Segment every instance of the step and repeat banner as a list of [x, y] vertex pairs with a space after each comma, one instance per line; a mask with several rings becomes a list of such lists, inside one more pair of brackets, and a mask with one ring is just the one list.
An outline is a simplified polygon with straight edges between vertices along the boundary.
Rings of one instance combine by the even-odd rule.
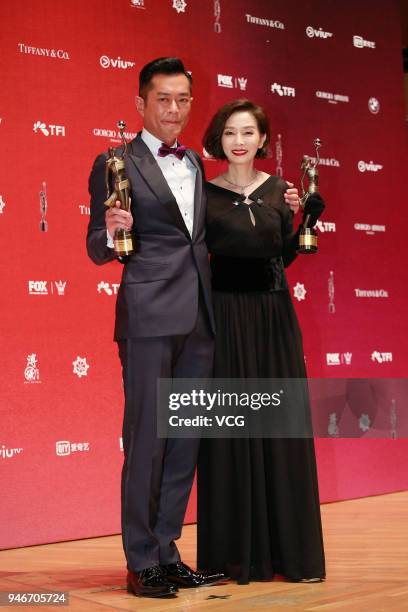
[[[318, 224], [319, 253], [310, 257], [300, 256], [287, 272], [291, 291], [303, 331], [307, 368], [310, 377], [343, 379], [357, 377], [396, 379], [406, 376], [408, 353], [406, 246], [408, 224], [404, 193], [407, 157], [398, 2], [389, 0], [385, 20], [383, 0], [339, 3], [325, 0], [250, 0], [87, 0], [20, 0], [2, 5], [0, 132], [2, 145], [0, 170], [1, 286], [1, 336], [0, 475], [1, 479], [0, 544], [3, 548], [119, 532], [119, 493], [122, 458], [121, 427], [123, 404], [120, 366], [113, 338], [114, 305], [123, 267], [116, 262], [98, 268], [86, 257], [85, 238], [89, 215], [88, 177], [95, 155], [120, 143], [117, 120], [126, 120], [128, 140], [134, 137], [142, 125], [134, 104], [140, 67], [157, 56], [179, 55], [194, 78], [192, 118], [181, 140], [201, 153], [209, 179], [223, 168], [205, 153], [200, 140], [211, 116], [222, 103], [245, 96], [266, 107], [272, 126], [271, 157], [259, 163], [259, 168], [299, 184], [302, 155], [314, 155], [313, 139], [321, 138], [320, 186], [328, 208]], [[355, 402], [338, 404], [317, 425], [327, 438], [316, 440], [322, 502], [406, 488], [408, 447], [398, 427], [404, 399], [389, 392], [379, 408], [368, 395], [360, 394]], [[195, 520], [195, 497], [193, 493], [186, 520]], [[354, 427], [354, 439], [341, 439]], [[387, 434], [375, 440], [378, 427]]]

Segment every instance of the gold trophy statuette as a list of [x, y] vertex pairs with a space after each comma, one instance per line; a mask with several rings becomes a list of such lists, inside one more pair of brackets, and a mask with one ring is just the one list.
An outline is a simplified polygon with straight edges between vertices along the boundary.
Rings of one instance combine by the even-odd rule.
[[[110, 207], [114, 207], [117, 200], [119, 200], [121, 204], [120, 208], [130, 213], [131, 202], [130, 193], [130, 183], [125, 172], [125, 162], [124, 157], [127, 151], [127, 142], [124, 135], [124, 130], [126, 126], [125, 122], [121, 120], [117, 123], [124, 146], [122, 157], [117, 155], [114, 147], [108, 149], [109, 156], [106, 161], [105, 172], [105, 181], [107, 193], [107, 198], [104, 204]], [[114, 243], [114, 250], [117, 256], [124, 256], [131, 255], [135, 250], [134, 240], [131, 231], [120, 229], [115, 232], [113, 239]]]
[[[300, 206], [303, 211], [308, 199], [311, 194], [318, 193], [318, 171], [317, 167], [320, 161], [319, 152], [321, 145], [321, 140], [317, 137], [313, 142], [315, 147], [316, 155], [314, 159], [306, 155], [302, 157], [301, 168], [303, 172], [301, 178], [301, 183], [302, 195], [300, 199]], [[312, 254], [317, 252], [317, 234], [315, 229], [309, 226], [310, 220], [310, 215], [306, 214], [299, 235], [299, 247], [297, 252], [301, 254]], [[304, 185], [304, 180], [307, 174], [308, 186], [306, 192]]]

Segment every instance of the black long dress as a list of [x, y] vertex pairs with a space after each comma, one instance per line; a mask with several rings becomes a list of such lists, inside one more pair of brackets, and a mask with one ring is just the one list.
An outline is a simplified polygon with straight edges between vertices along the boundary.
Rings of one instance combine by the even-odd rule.
[[[241, 439], [203, 439], [201, 443], [198, 470], [198, 567], [226, 572], [243, 585], [250, 580], [269, 580], [275, 573], [293, 579], [326, 577], [314, 446], [313, 439]], [[293, 234], [292, 214], [284, 201], [283, 194], [287, 186], [281, 178], [271, 176], [249, 196], [252, 204], [246, 204], [243, 197], [230, 190], [208, 183], [207, 243], [211, 254], [214, 308], [217, 328], [214, 376], [229, 378], [249, 377], [253, 378], [306, 377], [301, 334], [283, 270], [296, 256], [297, 236]]]

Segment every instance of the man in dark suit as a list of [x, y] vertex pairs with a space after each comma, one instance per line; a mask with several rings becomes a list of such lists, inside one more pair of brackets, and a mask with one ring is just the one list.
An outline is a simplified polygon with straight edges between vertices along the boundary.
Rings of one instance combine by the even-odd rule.
[[115, 259], [112, 240], [116, 230], [133, 228], [139, 249], [125, 262], [116, 308], [115, 339], [118, 343], [123, 372], [125, 403], [123, 429], [124, 463], [122, 477], [122, 535], [128, 570], [128, 591], [145, 596], [175, 596], [178, 586], [190, 587], [206, 585], [220, 580], [224, 576], [194, 571], [181, 562], [175, 541], [180, 535], [196, 464], [199, 439], [158, 439], [156, 432], [156, 388], [158, 378], [211, 376], [214, 327], [211, 300], [208, 255], [204, 239], [206, 201], [201, 160], [195, 152], [178, 145], [177, 139], [188, 120], [191, 107], [191, 77], [185, 70], [181, 61], [175, 58], [159, 58], [145, 66], [140, 73], [137, 108], [144, 120], [144, 128], [129, 145], [125, 158], [126, 173], [131, 185], [131, 214], [117, 207], [106, 210], [105, 165], [107, 155], [97, 157], [90, 176], [91, 214], [87, 238], [88, 254], [95, 263], [102, 264]]
[[[177, 586], [193, 587], [211, 584], [225, 578], [222, 574], [193, 571], [181, 561], [175, 542], [179, 538], [195, 470], [199, 439], [158, 439], [156, 432], [156, 381], [161, 378], [203, 378], [211, 376], [212, 367], [214, 324], [211, 301], [208, 255], [204, 240], [206, 203], [203, 168], [199, 156], [193, 151], [179, 145], [177, 139], [188, 120], [191, 107], [191, 77], [185, 70], [181, 61], [175, 58], [159, 58], [146, 65], [140, 73], [137, 109], [143, 118], [144, 128], [129, 145], [125, 158], [126, 172], [131, 184], [131, 214], [117, 207], [106, 210], [105, 163], [108, 155], [101, 155], [96, 159], [90, 176], [91, 214], [87, 238], [88, 255], [99, 266], [115, 259], [112, 239], [117, 229], [132, 229], [138, 243], [138, 252], [129, 257], [125, 263], [116, 306], [115, 339], [118, 343], [123, 372], [125, 403], [123, 428], [124, 462], [122, 477], [122, 535], [128, 570], [128, 590], [138, 595], [154, 597], [176, 595]], [[293, 211], [298, 205], [297, 189], [289, 189], [284, 196]]]

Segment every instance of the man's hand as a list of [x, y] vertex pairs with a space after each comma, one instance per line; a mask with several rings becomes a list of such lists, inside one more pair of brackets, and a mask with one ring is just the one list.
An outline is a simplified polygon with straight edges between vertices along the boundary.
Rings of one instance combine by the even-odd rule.
[[123, 229], [124, 230], [130, 230], [133, 225], [133, 218], [130, 212], [125, 211], [120, 208], [120, 201], [116, 200], [115, 207], [110, 208], [106, 211], [105, 216], [106, 227], [109, 235], [113, 238], [117, 230]]
[[294, 184], [286, 181], [289, 186], [289, 188], [285, 191], [284, 196], [285, 201], [295, 215], [299, 210], [300, 204], [300, 199], [298, 193], [298, 189], [294, 187]]

